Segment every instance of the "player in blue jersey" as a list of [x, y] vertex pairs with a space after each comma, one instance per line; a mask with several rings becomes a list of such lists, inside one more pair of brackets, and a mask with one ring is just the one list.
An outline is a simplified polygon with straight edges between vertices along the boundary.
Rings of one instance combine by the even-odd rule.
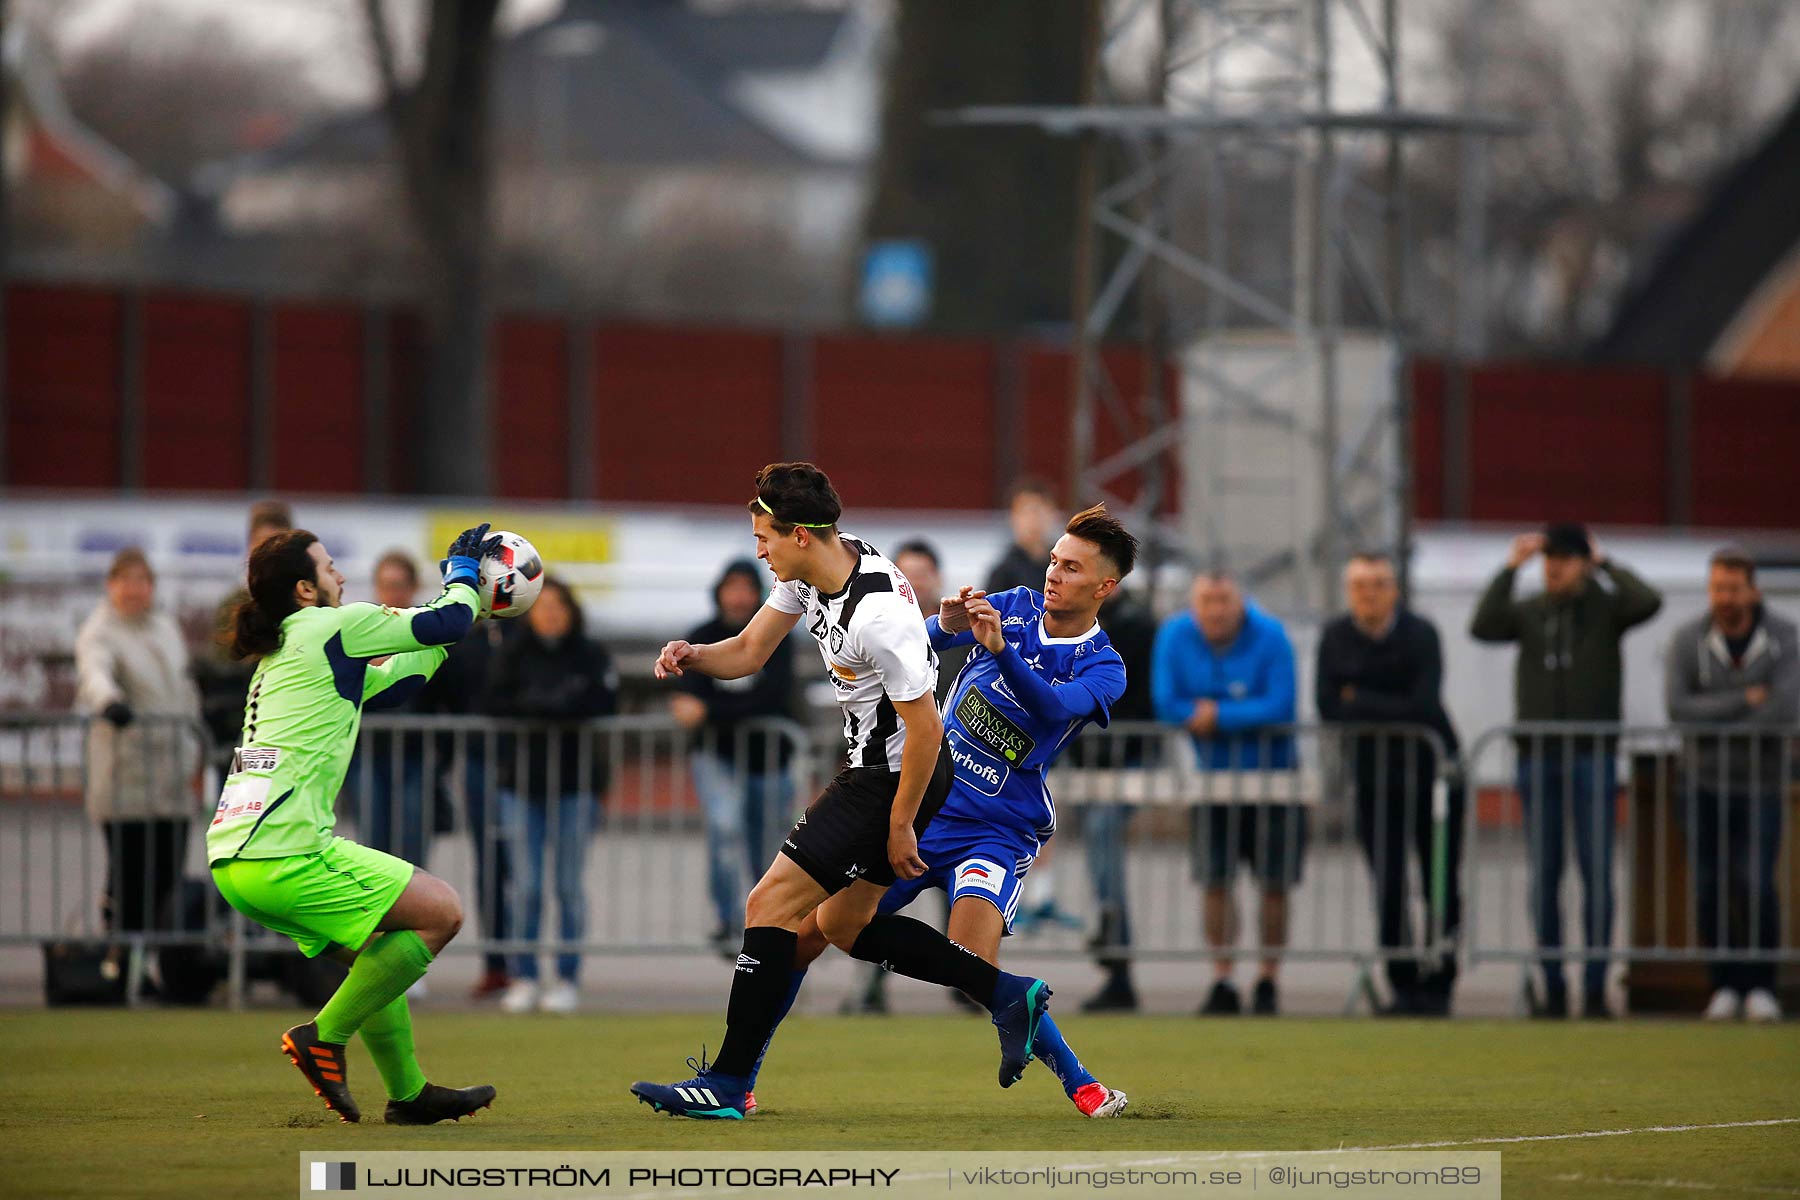
[[[1101, 504], [1076, 514], [1050, 552], [1042, 594], [1025, 586], [990, 595], [965, 587], [925, 623], [934, 650], [975, 646], [944, 703], [943, 717], [953, 769], [949, 794], [919, 841], [919, 855], [928, 868], [920, 877], [898, 880], [883, 896], [878, 911], [886, 915], [904, 907], [927, 888], [940, 888], [951, 896], [949, 938], [996, 965], [1001, 940], [1010, 930], [1025, 874], [1056, 828], [1055, 807], [1043, 774], [1086, 724], [1106, 725], [1112, 705], [1125, 693], [1126, 667], [1097, 622], [1098, 609], [1133, 567], [1138, 542]], [[1104, 1086], [1085, 1070], [1047, 1013], [1040, 1022], [1031, 1049], [1050, 1066], [1079, 1110], [1091, 1117], [1116, 1116], [1126, 1105], [1125, 1093]], [[806, 968], [828, 945], [814, 922], [802, 927], [784, 1015], [799, 990]]]

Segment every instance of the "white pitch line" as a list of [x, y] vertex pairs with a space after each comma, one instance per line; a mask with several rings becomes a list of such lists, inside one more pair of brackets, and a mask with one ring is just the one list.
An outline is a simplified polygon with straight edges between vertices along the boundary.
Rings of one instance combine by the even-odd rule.
[[1668, 1179], [1624, 1179], [1607, 1176], [1592, 1176], [1575, 1173], [1548, 1176], [1552, 1181], [1571, 1182], [1677, 1190], [1720, 1192], [1777, 1196], [1800, 1196], [1800, 1189], [1766, 1187]]
[[1656, 1133], [1672, 1133], [1791, 1125], [1800, 1124], [1800, 1117], [1790, 1117], [1719, 1123], [1654, 1126], [1624, 1129], [1585, 1131], [1569, 1133], [1514, 1136], [1465, 1140], [1438, 1141], [1363, 1147], [1343, 1147], [1342, 1150], [1391, 1151], [1586, 1139]]
[[1800, 1124], [1800, 1116], [1707, 1124], [1666, 1125], [1621, 1129], [1584, 1131], [1554, 1134], [1523, 1135], [1465, 1140], [1450, 1140], [1363, 1146], [1341, 1146], [1333, 1148], [1284, 1150], [1187, 1152], [1179, 1158], [1162, 1157], [1131, 1160], [1131, 1165], [1160, 1165], [1192, 1158], [1194, 1153], [1215, 1154], [1221, 1158], [1264, 1158], [1302, 1155], [1400, 1151], [1587, 1139], [1657, 1133], [1673, 1133], [1792, 1125]]
[[[1651, 1126], [1625, 1129], [1583, 1131], [1555, 1134], [1524, 1135], [1468, 1140], [1452, 1140], [1369, 1146], [1345, 1146], [1323, 1149], [1249, 1151], [1200, 1151], [1125, 1160], [1104, 1165], [1146, 1167], [1191, 1163], [1195, 1160], [1285, 1157], [1308, 1155], [1400, 1151], [1588, 1139], [1658, 1133], [1673, 1133], [1795, 1125], [1800, 1123], [1800, 1116], [1719, 1123]], [[633, 1193], [621, 1200], [649, 1200], [653, 1197], [730, 1195], [749, 1189], [725, 1188]], [[1646, 1182], [1646, 1186], [1708, 1190], [1708, 1185], [1685, 1185], [1678, 1181]], [[1800, 1195], [1800, 1191], [1762, 1191], [1767, 1195]], [[1059, 1164], [1064, 1170], [1103, 1164]], [[910, 1180], [923, 1176], [907, 1173], [898, 1178]], [[1630, 1182], [1596, 1178], [1594, 1182]]]

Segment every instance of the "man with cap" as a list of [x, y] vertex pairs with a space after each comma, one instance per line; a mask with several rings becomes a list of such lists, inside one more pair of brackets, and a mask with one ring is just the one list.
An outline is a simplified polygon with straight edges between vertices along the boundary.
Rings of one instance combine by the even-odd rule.
[[[1622, 635], [1657, 614], [1662, 596], [1641, 578], [1598, 552], [1584, 525], [1561, 521], [1515, 539], [1506, 565], [1493, 579], [1478, 603], [1469, 631], [1478, 641], [1519, 643], [1515, 674], [1516, 719], [1521, 723], [1557, 722], [1617, 724], [1621, 716]], [[1560, 954], [1562, 931], [1559, 885], [1563, 867], [1565, 807], [1572, 821], [1583, 890], [1582, 930], [1589, 953], [1583, 972], [1583, 1014], [1590, 1017], [1608, 1016], [1604, 994], [1613, 919], [1612, 863], [1616, 788], [1616, 737], [1573, 728], [1567, 733], [1521, 735], [1517, 740], [1517, 785], [1523, 808], [1531, 870], [1531, 909], [1542, 956], [1543, 990], [1535, 999], [1534, 1012], [1542, 1016], [1567, 1016], [1569, 1003]], [[1518, 568], [1538, 554], [1544, 555], [1544, 592], [1521, 599], [1512, 596]]]
[[[760, 671], [737, 679], [717, 679], [695, 671], [682, 676], [670, 704], [673, 717], [695, 736], [690, 762], [695, 789], [705, 813], [708, 859], [709, 893], [717, 924], [709, 940], [726, 958], [734, 958], [743, 927], [744, 877], [755, 882], [769, 866], [791, 821], [788, 809], [793, 791], [787, 768], [792, 748], [785, 739], [741, 728], [746, 721], [791, 715], [793, 664], [790, 642], [782, 638]], [[714, 617], [686, 635], [691, 643], [721, 642], [741, 632], [763, 603], [762, 579], [756, 561], [743, 557], [726, 564], [713, 587]]]

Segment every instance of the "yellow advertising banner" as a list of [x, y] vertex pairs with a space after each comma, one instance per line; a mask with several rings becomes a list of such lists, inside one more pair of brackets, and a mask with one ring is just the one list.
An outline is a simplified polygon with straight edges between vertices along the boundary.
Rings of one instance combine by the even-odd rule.
[[429, 550], [433, 557], [441, 557], [444, 549], [462, 531], [485, 520], [490, 522], [494, 532], [509, 531], [524, 537], [535, 546], [548, 569], [575, 564], [604, 564], [613, 561], [615, 540], [613, 522], [606, 518], [553, 513], [459, 510], [432, 510], [428, 517]]

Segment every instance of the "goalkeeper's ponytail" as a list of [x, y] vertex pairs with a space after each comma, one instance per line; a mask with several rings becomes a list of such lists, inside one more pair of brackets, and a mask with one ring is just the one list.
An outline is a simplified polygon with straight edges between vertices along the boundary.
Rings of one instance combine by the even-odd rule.
[[317, 583], [317, 565], [308, 548], [319, 539], [306, 530], [291, 530], [269, 536], [250, 552], [247, 577], [249, 595], [239, 605], [234, 616], [231, 652], [238, 659], [266, 656], [280, 647], [282, 622], [299, 607], [295, 594], [295, 584], [304, 581]]

